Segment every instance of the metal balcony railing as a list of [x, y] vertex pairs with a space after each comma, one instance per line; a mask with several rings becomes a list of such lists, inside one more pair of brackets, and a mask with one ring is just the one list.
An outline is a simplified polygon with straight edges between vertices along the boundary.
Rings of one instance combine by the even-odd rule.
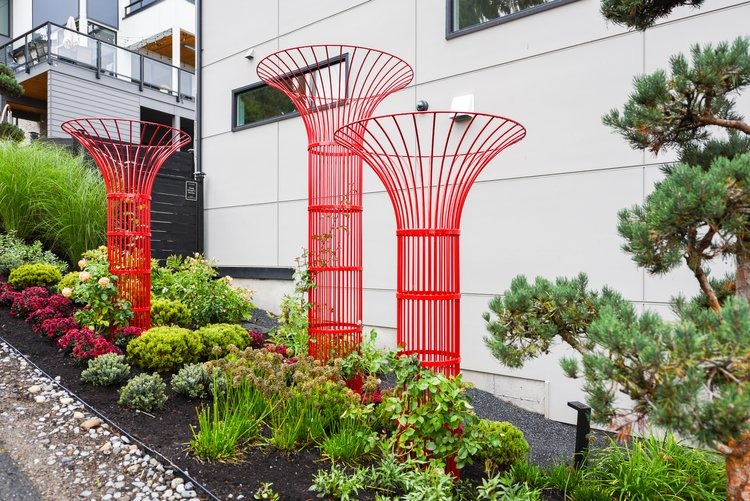
[[194, 73], [130, 50], [119, 47], [53, 23], [46, 23], [0, 47], [0, 62], [11, 68], [17, 73], [25, 72], [30, 73], [32, 68], [39, 64], [47, 64], [64, 63], [92, 70], [98, 80], [102, 75], [138, 85], [140, 91], [149, 88], [174, 96], [178, 102], [184, 99], [195, 100], [195, 77]]

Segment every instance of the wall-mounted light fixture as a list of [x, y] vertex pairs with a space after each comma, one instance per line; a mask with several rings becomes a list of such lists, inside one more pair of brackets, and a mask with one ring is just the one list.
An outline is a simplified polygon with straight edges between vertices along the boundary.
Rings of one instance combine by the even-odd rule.
[[453, 120], [458, 121], [465, 121], [472, 117], [469, 113], [474, 112], [474, 94], [466, 94], [468, 95], [457, 96], [452, 99], [450, 110], [456, 112], [452, 117]]
[[251, 48], [247, 50], [244, 57], [249, 60], [252, 60], [254, 57], [254, 48]]

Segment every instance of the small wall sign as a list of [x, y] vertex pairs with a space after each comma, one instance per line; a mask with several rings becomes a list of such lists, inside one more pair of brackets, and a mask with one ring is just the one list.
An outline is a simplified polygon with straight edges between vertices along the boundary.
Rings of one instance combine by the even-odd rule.
[[188, 201], [197, 201], [198, 197], [198, 183], [194, 181], [186, 181], [185, 188], [185, 199]]

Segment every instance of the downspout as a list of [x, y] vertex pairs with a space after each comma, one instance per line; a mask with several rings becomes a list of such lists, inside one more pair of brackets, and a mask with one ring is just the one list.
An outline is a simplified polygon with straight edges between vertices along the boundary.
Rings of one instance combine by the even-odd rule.
[[198, 184], [197, 191], [198, 201], [196, 223], [196, 230], [197, 252], [204, 253], [204, 187], [203, 182], [205, 175], [202, 168], [202, 44], [202, 0], [195, 0], [196, 18], [196, 106], [194, 128], [194, 179]]

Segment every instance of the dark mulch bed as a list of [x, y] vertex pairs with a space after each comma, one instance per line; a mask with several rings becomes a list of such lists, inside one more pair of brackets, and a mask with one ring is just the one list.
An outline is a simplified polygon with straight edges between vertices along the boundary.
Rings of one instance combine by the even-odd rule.
[[[168, 401], [164, 410], [153, 416], [125, 408], [117, 404], [118, 395], [115, 389], [98, 387], [79, 382], [81, 367], [71, 365], [69, 358], [59, 352], [52, 343], [33, 333], [24, 321], [10, 317], [7, 308], [0, 308], [0, 337], [13, 346], [51, 377], [60, 377], [60, 384], [87, 404], [106, 419], [160, 455], [174, 467], [187, 473], [192, 481], [207, 490], [202, 497], [224, 499], [236, 498], [240, 494], [249, 500], [262, 483], [270, 481], [283, 500], [300, 500], [315, 499], [315, 493], [309, 491], [315, 473], [329, 466], [316, 449], [307, 449], [292, 455], [282, 454], [269, 447], [255, 447], [246, 452], [240, 463], [199, 462], [190, 452], [188, 443], [192, 437], [191, 426], [197, 426], [196, 401], [174, 393], [168, 385]], [[532, 461], [543, 466], [570, 458], [573, 452], [574, 430], [571, 426], [546, 420], [542, 417], [500, 401], [485, 392], [471, 390], [477, 414], [485, 418], [508, 420], [524, 431], [532, 449]], [[462, 478], [479, 483], [482, 477], [482, 465], [468, 465], [462, 472]], [[257, 312], [253, 320], [263, 329], [271, 320], [262, 312]], [[375, 499], [372, 493], [361, 499]]]

